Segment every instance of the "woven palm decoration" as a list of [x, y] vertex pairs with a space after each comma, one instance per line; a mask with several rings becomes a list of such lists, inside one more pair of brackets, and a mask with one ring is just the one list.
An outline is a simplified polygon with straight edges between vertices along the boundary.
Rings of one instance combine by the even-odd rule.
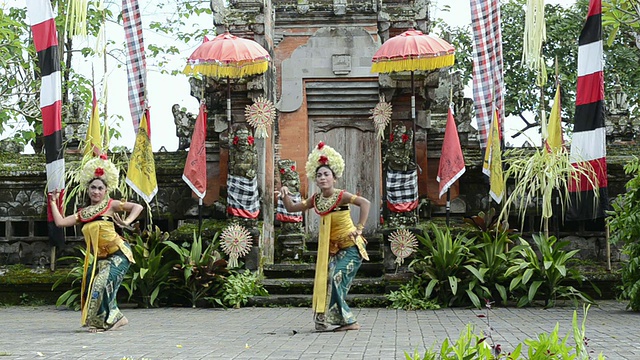
[[249, 231], [241, 225], [236, 224], [232, 224], [225, 229], [220, 236], [222, 249], [229, 257], [229, 268], [233, 268], [238, 267], [238, 258], [246, 255], [250, 251], [252, 244], [252, 240]]
[[410, 256], [415, 250], [418, 244], [416, 236], [413, 233], [406, 229], [399, 229], [389, 235], [390, 246], [392, 252], [396, 257], [395, 263], [400, 266], [403, 264], [404, 259]]
[[256, 138], [267, 138], [268, 136], [266, 129], [274, 122], [276, 115], [276, 109], [271, 101], [263, 97], [257, 97], [252, 105], [247, 105], [245, 109], [245, 118], [250, 125], [255, 128], [255, 134]]
[[392, 105], [385, 101], [385, 97], [381, 95], [380, 101], [374, 108], [369, 111], [373, 115], [368, 118], [373, 120], [377, 132], [377, 136], [380, 140], [384, 138], [384, 131], [391, 120], [392, 110]]

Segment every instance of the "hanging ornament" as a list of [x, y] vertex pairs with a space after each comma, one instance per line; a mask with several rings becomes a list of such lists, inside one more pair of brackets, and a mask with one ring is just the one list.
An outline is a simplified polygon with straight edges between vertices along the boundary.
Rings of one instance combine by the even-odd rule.
[[245, 118], [250, 125], [255, 128], [255, 136], [258, 138], [267, 138], [268, 136], [266, 129], [271, 126], [276, 116], [276, 111], [272, 102], [263, 97], [257, 97], [252, 105], [247, 105], [245, 109]]
[[395, 263], [400, 266], [401, 266], [405, 258], [409, 257], [415, 250], [418, 244], [416, 236], [413, 233], [406, 229], [399, 229], [389, 235], [390, 246], [392, 252], [396, 257]]
[[373, 115], [368, 118], [373, 120], [375, 127], [377, 131], [377, 136], [380, 140], [384, 138], [384, 130], [391, 120], [392, 110], [392, 105], [386, 102], [384, 96], [381, 96], [380, 101], [374, 108], [369, 111]]
[[241, 225], [236, 224], [232, 224], [225, 229], [220, 236], [222, 249], [229, 257], [229, 268], [233, 268], [238, 267], [238, 258], [247, 255], [252, 245], [252, 240], [249, 231]]

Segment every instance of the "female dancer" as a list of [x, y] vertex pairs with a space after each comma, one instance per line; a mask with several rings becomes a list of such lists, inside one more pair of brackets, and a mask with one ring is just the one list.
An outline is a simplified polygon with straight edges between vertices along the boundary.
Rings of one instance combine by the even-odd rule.
[[[134, 262], [130, 246], [116, 231], [114, 224], [127, 228], [139, 215], [143, 209], [142, 205], [122, 200], [113, 200], [107, 194], [118, 187], [118, 170], [103, 154], [99, 157], [89, 160], [84, 167], [80, 175], [80, 183], [86, 185], [90, 200], [90, 205], [81, 209], [76, 213], [65, 217], [58, 209], [59, 192], [55, 191], [50, 196], [52, 214], [57, 227], [67, 227], [82, 223], [82, 230], [87, 248], [85, 257], [81, 295], [82, 325], [89, 327], [89, 332], [96, 332], [116, 329], [129, 323], [117, 306], [116, 295], [131, 262]], [[122, 212], [130, 213], [124, 219], [118, 214]]]
[[[289, 195], [289, 188], [282, 186], [278, 195], [282, 196], [285, 207], [289, 212], [303, 211], [312, 208], [321, 216], [319, 231], [318, 250], [313, 296], [313, 305], [315, 328], [318, 332], [327, 330], [329, 324], [338, 325], [333, 331], [359, 330], [360, 326], [346, 302], [346, 297], [355, 276], [364, 259], [369, 260], [365, 249], [366, 241], [361, 235], [371, 206], [369, 200], [334, 187], [336, 180], [342, 176], [344, 169], [344, 160], [336, 150], [320, 142], [308, 157], [306, 168], [308, 178], [315, 181], [319, 192], [299, 203], [293, 203]], [[360, 210], [358, 225], [354, 225], [350, 215], [350, 204], [358, 206]], [[327, 298], [331, 299], [327, 305]]]

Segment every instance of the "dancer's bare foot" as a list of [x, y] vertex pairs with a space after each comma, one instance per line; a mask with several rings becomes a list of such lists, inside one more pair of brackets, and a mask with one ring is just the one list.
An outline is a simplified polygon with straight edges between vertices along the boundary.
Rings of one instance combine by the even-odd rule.
[[116, 330], [119, 328], [128, 324], [128, 319], [125, 317], [123, 317], [115, 323], [109, 330]]
[[96, 333], [103, 332], [106, 330], [102, 329], [93, 327], [89, 327], [88, 330], [89, 333]]
[[360, 329], [360, 325], [356, 322], [356, 323], [349, 324], [337, 327], [338, 328], [333, 329], [334, 332], [343, 331], [354, 330], [358, 330]]

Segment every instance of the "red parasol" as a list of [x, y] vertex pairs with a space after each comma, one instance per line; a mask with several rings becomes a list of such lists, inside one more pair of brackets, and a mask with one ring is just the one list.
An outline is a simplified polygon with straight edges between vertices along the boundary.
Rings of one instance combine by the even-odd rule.
[[415, 105], [414, 82], [414, 71], [426, 71], [433, 70], [453, 65], [455, 60], [455, 50], [453, 46], [444, 40], [434, 35], [424, 34], [420, 31], [416, 30], [409, 30], [387, 40], [373, 56], [371, 72], [376, 73], [389, 73], [407, 71], [411, 71], [411, 120], [412, 118], [415, 134]]
[[187, 75], [192, 75], [199, 74], [211, 77], [227, 79], [227, 116], [229, 121], [231, 121], [231, 107], [230, 86], [229, 82], [230, 78], [237, 79], [266, 72], [269, 66], [270, 56], [268, 52], [259, 44], [255, 41], [235, 36], [226, 31], [225, 33], [217, 36], [212, 40], [207, 40], [194, 51], [188, 59], [185, 67], [183, 73]]

